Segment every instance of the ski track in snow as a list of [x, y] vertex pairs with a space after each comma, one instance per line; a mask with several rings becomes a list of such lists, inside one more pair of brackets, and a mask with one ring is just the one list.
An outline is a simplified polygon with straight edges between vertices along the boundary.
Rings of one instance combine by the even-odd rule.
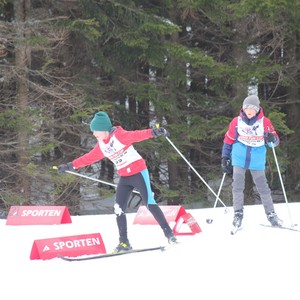
[[[46, 260], [30, 260], [30, 253], [34, 240], [100, 232], [108, 253], [118, 244], [118, 233], [114, 215], [72, 216], [72, 224], [8, 226], [5, 219], [0, 219], [0, 257], [2, 294], [6, 300], [28, 299], [33, 300], [109, 299], [140, 300], [169, 300], [204, 299], [219, 300], [223, 299], [238, 300], [268, 300], [299, 299], [300, 241], [300, 232], [264, 227], [259, 224], [268, 224], [262, 205], [245, 206], [242, 227], [234, 236], [230, 234], [233, 217], [233, 209], [229, 206], [226, 214], [224, 207], [185, 210], [195, 218], [203, 232], [193, 235], [178, 235], [179, 244], [171, 247], [165, 252], [158, 251], [139, 253], [90, 261], [68, 262], [57, 258]], [[133, 225], [134, 213], [127, 214], [129, 240], [134, 248], [154, 247], [167, 245], [159, 225]], [[291, 222], [300, 224], [300, 203], [275, 204], [275, 210], [286, 226], [290, 226]], [[206, 223], [207, 218], [213, 218], [211, 225]]]

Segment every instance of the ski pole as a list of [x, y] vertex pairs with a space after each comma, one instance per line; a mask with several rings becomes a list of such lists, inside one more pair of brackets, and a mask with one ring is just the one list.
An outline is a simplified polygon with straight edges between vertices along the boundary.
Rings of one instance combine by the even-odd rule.
[[289, 216], [291, 224], [291, 227], [298, 225], [293, 223], [290, 211], [286, 194], [282, 178], [278, 162], [275, 150], [275, 146], [274, 146], [273, 142], [271, 142], [271, 146], [273, 153], [277, 169], [278, 173], [282, 188], [284, 196], [285, 201], [286, 203]]
[[[70, 171], [64, 171], [67, 173], [75, 175], [81, 177], [91, 180], [101, 183], [114, 187], [118, 187], [116, 186], [118, 185], [104, 181], [94, 178], [84, 175], [81, 174], [76, 172]], [[57, 170], [58, 168], [57, 166], [53, 166], [53, 169]], [[132, 191], [135, 193], [139, 194], [139, 192], [137, 191]]]
[[185, 161], [195, 173], [202, 181], [207, 187], [216, 197], [219, 202], [227, 209], [226, 205], [224, 203], [219, 197], [211, 188], [200, 175], [195, 169], [183, 155], [177, 148], [173, 143], [167, 136], [166, 138], [167, 140], [178, 153]]
[[[216, 208], [217, 203], [219, 199], [220, 194], [221, 192], [225, 177], [226, 177], [226, 173], [223, 173], [223, 175], [220, 185], [217, 195], [214, 205], [213, 210]], [[206, 221], [209, 225], [210, 224], [213, 222], [213, 219], [211, 218], [207, 218]]]

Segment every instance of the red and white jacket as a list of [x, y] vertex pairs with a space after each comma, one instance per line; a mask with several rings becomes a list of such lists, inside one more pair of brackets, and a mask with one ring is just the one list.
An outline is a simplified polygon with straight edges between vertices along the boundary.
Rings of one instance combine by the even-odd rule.
[[124, 130], [121, 126], [115, 126], [107, 139], [98, 142], [94, 148], [90, 151], [77, 159], [73, 160], [72, 165], [76, 169], [90, 165], [104, 158], [107, 158], [112, 161], [116, 168], [119, 176], [130, 176], [138, 173], [147, 168], [145, 161], [135, 149], [132, 144], [134, 143], [153, 138], [152, 129], [129, 131]]

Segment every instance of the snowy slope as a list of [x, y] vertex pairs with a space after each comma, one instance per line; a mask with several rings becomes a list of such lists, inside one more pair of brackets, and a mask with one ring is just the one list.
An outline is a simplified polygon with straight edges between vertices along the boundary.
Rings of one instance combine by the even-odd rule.
[[[71, 224], [55, 225], [42, 225], [12, 226], [6, 225], [6, 220], [0, 220], [0, 234], [1, 298], [7, 300], [28, 299], [32, 300], [65, 299], [121, 299], [126, 300], [147, 299], [193, 299], [268, 300], [299, 299], [300, 245], [300, 232], [262, 227], [261, 223], [268, 224], [261, 205], [245, 206], [243, 229], [234, 236], [230, 235], [233, 211], [231, 206], [226, 214], [224, 208], [188, 210], [200, 225], [202, 232], [191, 236], [178, 236], [181, 243], [164, 252], [159, 251], [134, 254], [104, 259], [76, 262], [67, 262], [56, 258], [48, 260], [29, 260], [33, 240], [100, 232], [108, 253], [118, 244], [118, 235], [114, 215], [74, 216]], [[158, 225], [133, 225], [135, 214], [131, 213], [128, 217], [129, 236], [132, 246], [136, 248], [158, 246], [167, 243]], [[299, 222], [300, 231], [300, 203], [287, 204], [276, 204], [276, 210], [287, 226]], [[206, 224], [207, 218], [213, 218], [213, 224]]]

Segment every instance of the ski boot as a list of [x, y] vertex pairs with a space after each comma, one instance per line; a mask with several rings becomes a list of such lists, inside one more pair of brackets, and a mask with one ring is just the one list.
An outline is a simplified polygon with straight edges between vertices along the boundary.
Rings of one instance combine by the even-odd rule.
[[235, 234], [240, 228], [242, 223], [243, 217], [243, 210], [237, 210], [236, 212], [235, 210], [233, 222], [232, 225], [233, 225], [233, 229], [231, 230], [231, 234]]
[[267, 213], [267, 218], [269, 222], [270, 222], [272, 226], [277, 227], [281, 227], [283, 223], [282, 220], [279, 219], [277, 215], [274, 211], [270, 211], [272, 212]]
[[174, 233], [170, 227], [165, 227], [167, 228], [163, 228], [164, 233], [167, 239], [169, 244], [172, 245], [176, 244], [177, 243], [177, 239], [175, 235], [174, 234]]
[[243, 216], [243, 210], [237, 210], [236, 212], [235, 210], [234, 217], [232, 225], [233, 223], [233, 226], [238, 227], [240, 227], [242, 222]]
[[113, 253], [117, 253], [124, 252], [132, 250], [132, 248], [128, 240], [125, 242], [120, 242], [118, 246], [114, 249]]

